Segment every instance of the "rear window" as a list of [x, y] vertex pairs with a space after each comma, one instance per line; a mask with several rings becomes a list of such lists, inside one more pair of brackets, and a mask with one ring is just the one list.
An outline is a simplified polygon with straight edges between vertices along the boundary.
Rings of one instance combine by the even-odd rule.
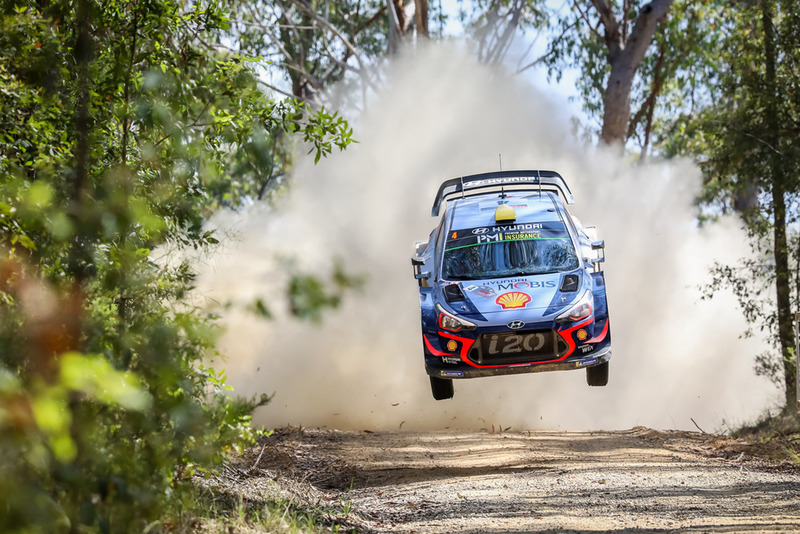
[[443, 260], [442, 277], [449, 280], [469, 280], [543, 274], [574, 270], [579, 267], [579, 261], [572, 241], [565, 225], [559, 222], [504, 225], [450, 230], [446, 242]]

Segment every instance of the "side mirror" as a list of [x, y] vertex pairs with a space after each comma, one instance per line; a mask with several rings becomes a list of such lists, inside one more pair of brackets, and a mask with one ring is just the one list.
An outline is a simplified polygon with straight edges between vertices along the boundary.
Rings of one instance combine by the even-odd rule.
[[594, 272], [600, 272], [600, 263], [603, 263], [605, 260], [605, 244], [604, 240], [600, 240], [591, 242], [591, 249], [598, 252], [597, 258], [591, 258], [590, 261], [594, 268]]
[[414, 278], [418, 280], [420, 286], [428, 285], [425, 281], [431, 277], [431, 273], [427, 271], [422, 271], [422, 267], [423, 267], [425, 263], [424, 259], [418, 256], [411, 257], [412, 266], [414, 274]]

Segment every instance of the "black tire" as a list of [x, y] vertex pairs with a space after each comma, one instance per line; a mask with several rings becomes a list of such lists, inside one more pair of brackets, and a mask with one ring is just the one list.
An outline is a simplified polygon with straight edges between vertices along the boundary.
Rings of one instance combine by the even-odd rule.
[[432, 393], [435, 400], [444, 400], [452, 398], [454, 395], [453, 379], [445, 379], [434, 377], [430, 377], [430, 381]]
[[588, 386], [601, 387], [607, 385], [609, 376], [609, 362], [605, 362], [596, 366], [586, 368], [586, 378]]

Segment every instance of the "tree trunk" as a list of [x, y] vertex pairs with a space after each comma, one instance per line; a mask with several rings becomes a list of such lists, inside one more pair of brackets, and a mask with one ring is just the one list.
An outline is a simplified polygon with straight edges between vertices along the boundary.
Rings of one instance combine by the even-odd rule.
[[387, 13], [389, 21], [388, 38], [388, 51], [390, 55], [396, 53], [399, 48], [399, 44], [403, 34], [404, 22], [404, 12], [402, 6], [402, 1], [392, 0], [386, 0]]
[[787, 172], [783, 157], [778, 151], [781, 144], [781, 119], [777, 104], [778, 97], [776, 75], [776, 41], [773, 23], [773, 0], [762, 0], [761, 7], [764, 36], [765, 68], [765, 80], [767, 100], [764, 110], [765, 115], [765, 125], [769, 134], [769, 143], [773, 149], [768, 152], [769, 156], [771, 196], [773, 212], [773, 242], [775, 266], [775, 278], [778, 331], [784, 374], [785, 394], [785, 412], [793, 409], [797, 399], [797, 387], [794, 355], [794, 336], [791, 309], [791, 290], [786, 227], [786, 205], [783, 185], [787, 180]]
[[[605, 32], [606, 45], [609, 51], [608, 57], [611, 68], [604, 98], [604, 113], [601, 134], [601, 141], [608, 145], [624, 146], [627, 136], [631, 110], [630, 94], [634, 77], [643, 60], [654, 35], [658, 24], [666, 15], [674, 0], [653, 0], [643, 6], [629, 36], [624, 34], [624, 29], [613, 15], [607, 0], [592, 0], [599, 13]], [[628, 15], [623, 13], [623, 20]]]
[[[644, 138], [639, 160], [644, 163], [649, 147], [652, 129], [654, 112], [657, 98], [661, 91], [663, 84], [664, 73], [662, 72], [664, 64], [666, 48], [662, 42], [659, 52], [659, 56], [655, 70], [650, 94], [646, 102], [646, 114]], [[630, 130], [635, 126], [632, 122], [629, 126], [629, 130], [628, 137], [631, 134]]]
[[415, 5], [416, 7], [415, 12], [416, 28], [419, 36], [429, 37], [429, 25], [428, 4], [428, 0], [415, 0]]
[[794, 406], [797, 401], [796, 363], [794, 353], [794, 337], [790, 298], [790, 272], [788, 262], [788, 248], [786, 230], [786, 207], [783, 189], [779, 184], [773, 183], [772, 197], [774, 213], [774, 247], [776, 299], [778, 316], [778, 329], [784, 373], [785, 395], [785, 411], [794, 410]]

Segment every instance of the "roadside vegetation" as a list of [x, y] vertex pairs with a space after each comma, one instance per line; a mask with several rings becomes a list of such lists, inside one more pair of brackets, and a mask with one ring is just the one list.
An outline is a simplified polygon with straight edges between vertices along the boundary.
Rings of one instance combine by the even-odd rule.
[[790, 465], [800, 469], [800, 415], [791, 413], [774, 415], [768, 411], [758, 421], [732, 429], [719, 439], [720, 448], [735, 451], [740, 451], [761, 459], [778, 466]]
[[[249, 415], [270, 397], [240, 399], [226, 386], [223, 358], [216, 350], [217, 318], [193, 304], [194, 266], [182, 260], [158, 261], [155, 250], [211, 250], [219, 243], [203, 224], [215, 210], [269, 199], [287, 189], [293, 161], [305, 154], [321, 164], [332, 151], [345, 149], [356, 137], [329, 94], [336, 83], [351, 86], [346, 110], [357, 114], [382, 87], [381, 69], [387, 58], [416, 39], [446, 39], [446, 18], [459, 18], [481, 62], [503, 64], [514, 36], [541, 32], [550, 39], [543, 57], [526, 57], [510, 72], [543, 66], [556, 79], [565, 68], [580, 70], [578, 91], [590, 121], [578, 128], [588, 139], [615, 147], [630, 159], [689, 156], [701, 164], [706, 181], [698, 216], [707, 225], [721, 213], [738, 213], [751, 238], [754, 259], [715, 267], [706, 288], [708, 297], [733, 290], [754, 333], [767, 339], [755, 367], [785, 393], [781, 419], [796, 409], [795, 346], [791, 312], [800, 309], [800, 234], [798, 230], [800, 95], [800, 7], [796, 1], [593, 0], [555, 9], [545, 0], [492, 0], [471, 2], [454, 15], [427, 1], [344, 1], [4, 0], [0, 2], [0, 473], [0, 531], [12, 533], [247, 531], [255, 526], [274, 532], [348, 531], [355, 527], [345, 501], [326, 506], [282, 496], [255, 502], [196, 481], [224, 476], [224, 460], [257, 440]], [[335, 307], [357, 279], [337, 269], [328, 283], [302, 272], [291, 273], [287, 294], [298, 319], [321, 320], [320, 310]], [[798, 430], [771, 419], [753, 435], [783, 445], [796, 462]], [[269, 318], [269, 302], [253, 302], [254, 313]]]
[[[0, 426], [0, 532], [156, 532], [173, 530], [193, 504], [193, 477], [218, 467], [225, 457], [254, 441], [249, 414], [269, 397], [242, 399], [230, 395], [215, 347], [215, 318], [192, 304], [193, 266], [184, 261], [156, 262], [155, 248], [204, 250], [218, 243], [203, 226], [205, 217], [221, 206], [235, 207], [247, 199], [261, 195], [291, 161], [287, 153], [274, 148], [280, 136], [306, 143], [317, 159], [350, 143], [351, 130], [342, 118], [291, 99], [272, 100], [260, 87], [248, 59], [218, 48], [229, 22], [220, 4], [161, 1], [2, 2], [0, 38]], [[294, 289], [296, 301], [327, 303], [324, 285], [307, 283]]]
[[337, 533], [357, 532], [358, 528], [354, 526], [354, 515], [346, 502], [335, 507], [324, 507], [299, 500], [295, 497], [282, 497], [274, 495], [261, 499], [254, 499], [252, 495], [245, 496], [243, 492], [227, 493], [217, 488], [209, 488], [204, 491], [199, 491], [197, 497], [198, 512], [193, 519], [183, 521], [183, 528], [191, 532], [214, 534], [249, 533], [319, 534], [328, 532]]

